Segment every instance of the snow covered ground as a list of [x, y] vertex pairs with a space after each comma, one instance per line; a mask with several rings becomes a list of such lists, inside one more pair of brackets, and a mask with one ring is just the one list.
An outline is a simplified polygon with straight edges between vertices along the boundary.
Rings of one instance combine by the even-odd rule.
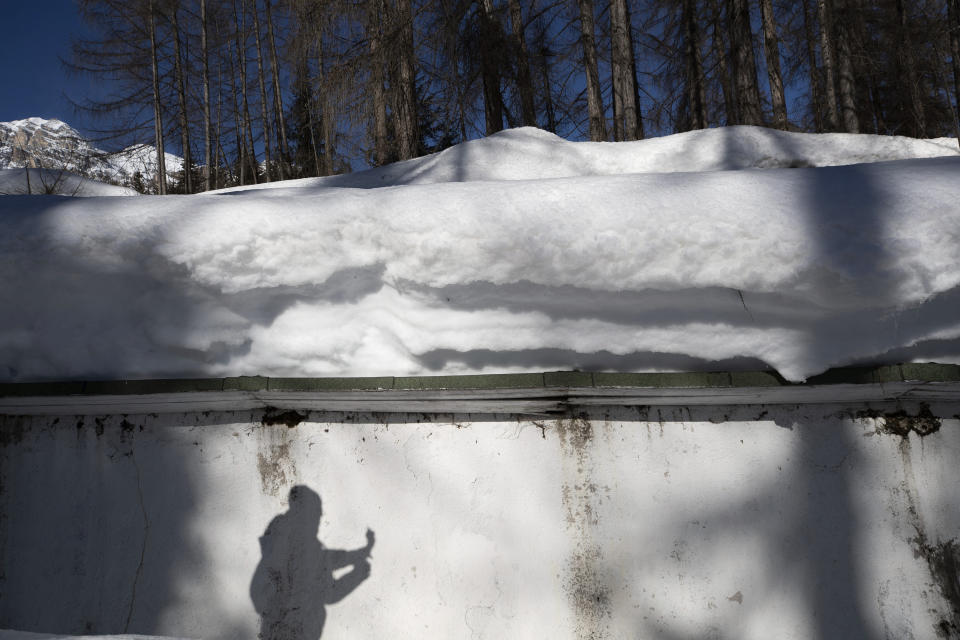
[[570, 143], [537, 129], [515, 129], [422, 158], [350, 175], [292, 181], [191, 196], [64, 199], [0, 198], [0, 273], [3, 277], [0, 317], [0, 378], [7, 380], [241, 375], [302, 376], [407, 375], [571, 369], [654, 371], [774, 367], [788, 379], [800, 380], [836, 365], [912, 361], [960, 362], [960, 156], [954, 139], [918, 140], [861, 135], [785, 133], [745, 126], [687, 133], [632, 143]]

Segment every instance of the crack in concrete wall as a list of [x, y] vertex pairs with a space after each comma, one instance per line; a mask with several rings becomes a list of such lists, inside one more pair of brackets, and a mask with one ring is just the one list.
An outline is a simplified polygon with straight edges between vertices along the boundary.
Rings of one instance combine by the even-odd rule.
[[126, 633], [129, 629], [136, 602], [137, 587], [142, 575], [149, 536], [150, 528], [150, 523], [144, 502], [140, 469], [136, 459], [133, 442], [131, 443], [130, 458], [135, 471], [138, 500], [142, 515], [144, 524], [143, 533], [143, 539], [141, 547], [139, 560], [132, 585], [130, 603], [124, 626], [124, 633]]

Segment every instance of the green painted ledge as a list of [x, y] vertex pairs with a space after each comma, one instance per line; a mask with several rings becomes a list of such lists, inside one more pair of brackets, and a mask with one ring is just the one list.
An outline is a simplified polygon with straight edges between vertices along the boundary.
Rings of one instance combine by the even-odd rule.
[[198, 392], [240, 391], [311, 392], [469, 390], [576, 388], [676, 389], [693, 388], [743, 388], [856, 384], [879, 384], [899, 382], [960, 382], [960, 365], [929, 363], [910, 363], [875, 367], [836, 368], [811, 378], [803, 384], [789, 383], [774, 371], [650, 373], [612, 373], [567, 371], [521, 374], [402, 377], [303, 378], [273, 378], [254, 376], [202, 379], [173, 379], [0, 383], [0, 397], [133, 395]]

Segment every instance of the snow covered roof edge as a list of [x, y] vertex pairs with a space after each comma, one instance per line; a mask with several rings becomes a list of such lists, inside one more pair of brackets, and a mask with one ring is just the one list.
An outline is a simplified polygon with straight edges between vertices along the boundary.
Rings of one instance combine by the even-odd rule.
[[83, 413], [118, 413], [196, 411], [272, 410], [539, 414], [548, 415], [569, 412], [576, 407], [662, 405], [749, 405], [799, 403], [922, 401], [960, 401], [960, 365], [929, 363], [908, 363], [875, 367], [834, 368], [803, 383], [789, 383], [774, 371], [743, 371], [651, 373], [623, 373], [564, 371], [539, 373], [408, 377], [309, 378], [276, 378], [245, 376], [224, 378], [84, 381], [56, 381], [0, 384], [0, 415], [57, 415]]

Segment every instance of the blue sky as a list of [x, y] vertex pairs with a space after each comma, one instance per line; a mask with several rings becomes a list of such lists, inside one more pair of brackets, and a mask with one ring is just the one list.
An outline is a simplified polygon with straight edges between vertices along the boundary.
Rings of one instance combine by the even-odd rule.
[[69, 58], [71, 40], [83, 32], [74, 0], [36, 0], [29, 2], [5, 0], [3, 4], [3, 35], [0, 40], [0, 122], [35, 116], [60, 119], [83, 131], [83, 118], [75, 114], [63, 93], [78, 100], [93, 91], [95, 83], [84, 77], [70, 77], [60, 62], [60, 58]]

